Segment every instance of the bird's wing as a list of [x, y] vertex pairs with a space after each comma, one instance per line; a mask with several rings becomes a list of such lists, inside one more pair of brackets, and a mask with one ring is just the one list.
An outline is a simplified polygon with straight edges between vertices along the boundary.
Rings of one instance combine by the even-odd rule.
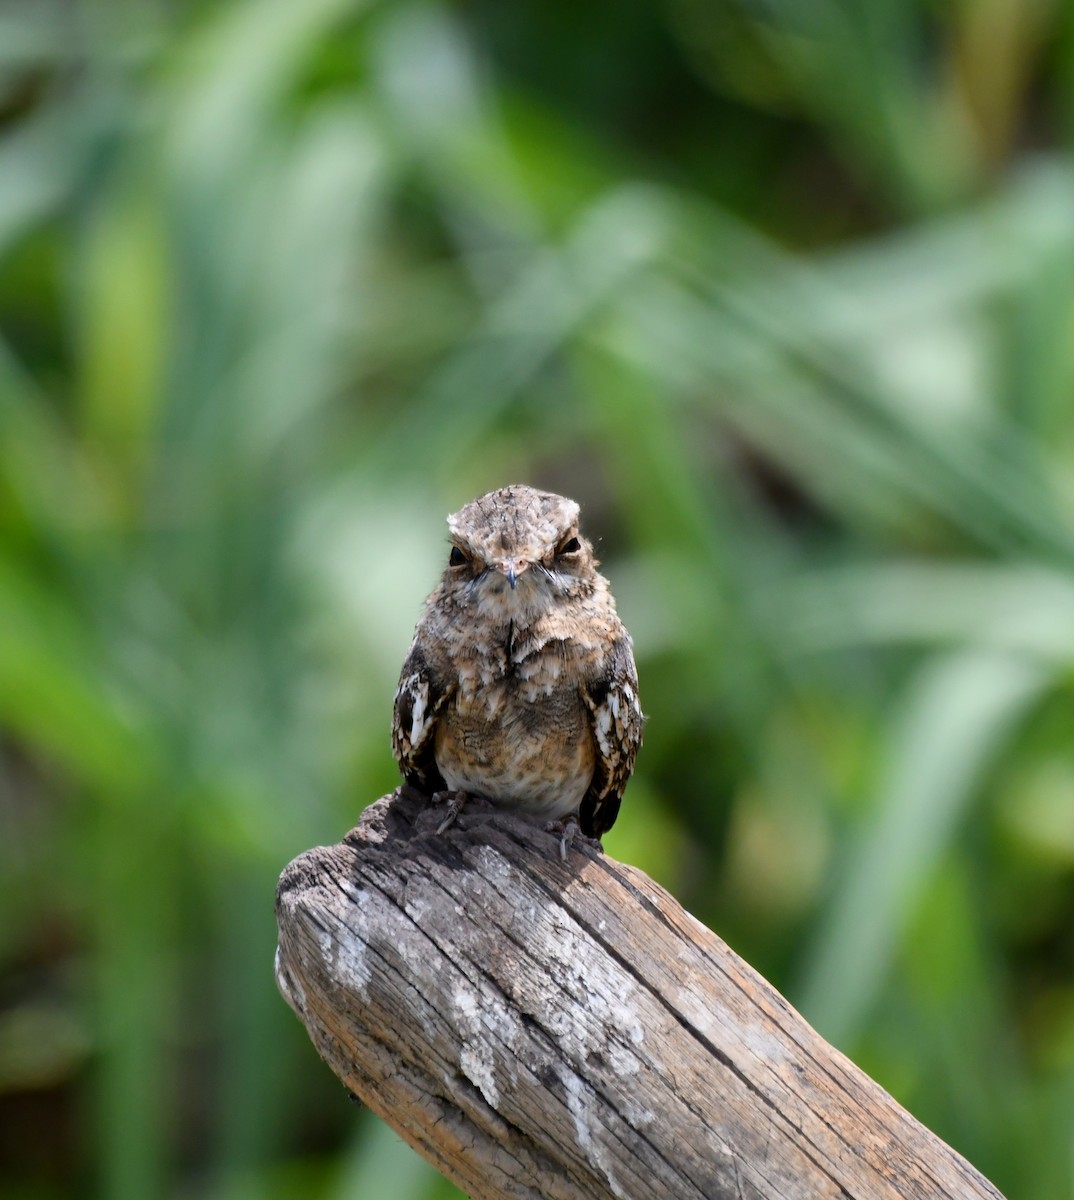
[[435, 734], [438, 718], [452, 690], [439, 684], [420, 647], [416, 642], [411, 647], [403, 666], [394, 701], [392, 728], [392, 743], [393, 753], [407, 783], [428, 792], [444, 788], [444, 782], [436, 765], [434, 755]]
[[641, 744], [644, 718], [638, 700], [637, 676], [629, 636], [624, 631], [613, 647], [601, 676], [583, 689], [583, 698], [591, 714], [591, 725], [597, 749], [597, 763], [592, 781], [580, 805], [579, 823], [583, 833], [598, 838], [613, 825], [618, 813], [623, 792], [632, 773], [638, 748]]

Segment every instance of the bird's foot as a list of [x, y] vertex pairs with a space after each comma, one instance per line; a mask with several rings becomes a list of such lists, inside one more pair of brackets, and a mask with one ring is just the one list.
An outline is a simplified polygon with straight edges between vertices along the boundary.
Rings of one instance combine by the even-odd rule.
[[563, 820], [556, 820], [548, 822], [544, 827], [545, 831], [560, 835], [559, 849], [561, 860], [566, 861], [568, 856], [569, 849], [576, 843], [588, 846], [599, 853], [603, 853], [603, 846], [599, 839], [590, 837], [582, 833], [576, 814], [570, 814]]
[[444, 803], [446, 806], [444, 818], [436, 830], [436, 835], [441, 835], [452, 826], [470, 798], [467, 792], [460, 790], [442, 790], [433, 793], [431, 799], [434, 804]]

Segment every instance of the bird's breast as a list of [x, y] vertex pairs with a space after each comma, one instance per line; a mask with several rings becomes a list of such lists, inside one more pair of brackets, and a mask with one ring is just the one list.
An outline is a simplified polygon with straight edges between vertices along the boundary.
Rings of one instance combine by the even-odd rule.
[[523, 661], [512, 673], [485, 679], [476, 689], [460, 686], [439, 721], [434, 749], [437, 766], [449, 788], [477, 793], [493, 801], [546, 818], [560, 817], [576, 810], [594, 775], [596, 752], [587, 710], [577, 685], [565, 682], [561, 663], [538, 665]]

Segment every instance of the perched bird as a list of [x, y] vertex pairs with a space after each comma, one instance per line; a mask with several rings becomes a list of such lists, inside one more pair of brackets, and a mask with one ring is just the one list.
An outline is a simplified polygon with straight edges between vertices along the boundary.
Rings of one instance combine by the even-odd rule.
[[407, 783], [448, 804], [441, 832], [453, 822], [468, 796], [480, 796], [503, 808], [548, 821], [548, 828], [560, 833], [562, 858], [578, 832], [597, 840], [615, 821], [643, 733], [631, 639], [618, 616], [607, 580], [598, 572], [591, 544], [579, 533], [579, 506], [568, 498], [516, 484], [478, 497], [448, 518], [451, 546], [442, 578], [426, 602], [406, 658], [395, 697], [392, 732], [393, 752]]

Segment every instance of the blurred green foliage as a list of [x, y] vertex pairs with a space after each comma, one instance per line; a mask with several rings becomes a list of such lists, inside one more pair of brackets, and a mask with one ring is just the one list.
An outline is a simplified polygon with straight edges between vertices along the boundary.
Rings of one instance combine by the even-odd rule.
[[649, 725], [639, 768], [607, 850], [648, 870], [770, 977], [810, 1020], [1013, 1197], [1074, 1198], [1074, 17], [1058, 0], [762, 0], [669, 0], [653, 6], [261, 0], [25, 0], [0, 9], [0, 1194], [15, 1197], [448, 1197], [455, 1194], [385, 1129], [352, 1108], [273, 989], [273, 885], [283, 864], [310, 844], [336, 840], [396, 778], [386, 738], [392, 690], [414, 620], [445, 553], [443, 515], [483, 490], [520, 479], [578, 498], [635, 640]]

